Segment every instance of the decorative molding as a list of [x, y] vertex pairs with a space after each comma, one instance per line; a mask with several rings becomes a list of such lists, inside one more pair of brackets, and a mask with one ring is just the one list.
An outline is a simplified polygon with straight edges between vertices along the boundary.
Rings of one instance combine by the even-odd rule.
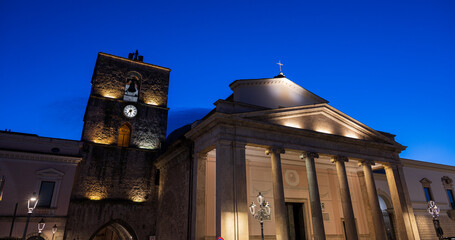
[[56, 162], [63, 163], [78, 164], [82, 159], [82, 157], [73, 157], [69, 156], [53, 155], [49, 154], [37, 153], [19, 152], [15, 151], [0, 150], [0, 158], [14, 160], [26, 160], [35, 161]]
[[419, 182], [421, 183], [423, 187], [427, 187], [429, 188], [432, 182], [431, 180], [430, 182], [430, 180], [426, 178], [422, 178]]
[[295, 187], [299, 185], [300, 181], [299, 175], [297, 171], [295, 170], [286, 170], [284, 176], [284, 178], [286, 182], [289, 186]]
[[446, 176], [442, 176], [444, 177], [441, 177], [441, 180], [443, 184], [445, 189], [453, 190], [453, 181], [450, 177]]
[[365, 165], [371, 166], [370, 167], [370, 169], [372, 165], [375, 165], [375, 162], [371, 160], [360, 160], [359, 162], [358, 160], [358, 165], [359, 167]]
[[141, 62], [125, 58], [117, 56], [116, 56], [109, 54], [100, 52], [99, 55], [101, 55], [124, 61], [126, 61], [137, 64], [142, 65], [149, 66], [163, 70], [168, 71], [169, 71], [170, 73], [171, 69], [163, 67], [156, 65], [151, 64], [143, 62]]
[[349, 161], [348, 157], [344, 156], [335, 156], [333, 157], [332, 157], [330, 161], [333, 163], [337, 162], [338, 161], [345, 162], [349, 162]]
[[426, 162], [402, 158], [400, 159], [404, 167], [408, 167], [417, 168], [428, 170], [441, 171], [447, 173], [447, 172], [454, 173], [455, 173], [455, 166], [446, 165], [434, 163]]
[[281, 147], [269, 147], [269, 148], [265, 150], [265, 154], [267, 155], [274, 154], [285, 154], [285, 149]]
[[318, 158], [319, 158], [319, 154], [314, 152], [302, 152], [301, 156], [300, 154], [300, 159], [309, 158], [313, 158], [311, 159]]
[[53, 168], [47, 168], [45, 169], [44, 169], [36, 171], [36, 175], [40, 176], [41, 178], [58, 179], [62, 179], [65, 174], [64, 173]]

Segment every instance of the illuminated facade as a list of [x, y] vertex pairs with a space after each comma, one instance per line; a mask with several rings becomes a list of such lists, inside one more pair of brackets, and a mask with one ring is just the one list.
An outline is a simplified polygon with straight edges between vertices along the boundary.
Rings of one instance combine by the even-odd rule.
[[185, 218], [178, 217], [172, 208], [188, 208], [189, 229], [186, 233], [190, 239], [214, 239], [219, 236], [237, 240], [261, 238], [260, 224], [249, 213], [248, 205], [255, 200], [260, 191], [269, 202], [272, 209], [272, 218], [264, 223], [265, 239], [379, 239], [437, 239], [432, 222], [426, 209], [428, 200], [435, 200], [442, 210], [440, 220], [446, 236], [455, 236], [455, 207], [453, 203], [453, 186], [452, 181], [455, 177], [455, 167], [402, 159], [398, 155], [406, 148], [394, 140], [394, 135], [372, 129], [329, 105], [327, 101], [292, 82], [281, 73], [275, 78], [238, 80], [229, 85], [233, 92], [227, 99], [215, 101], [215, 109], [202, 119], [194, 123], [158, 160], [156, 164], [163, 176], [170, 176], [161, 182], [159, 198], [161, 203], [173, 202], [175, 192], [191, 191], [190, 198], [161, 209], [160, 219], [157, 226], [157, 236], [161, 239], [184, 239], [188, 237], [170, 229], [188, 222]]
[[167, 118], [167, 98], [170, 69], [142, 62], [142, 58], [137, 57], [123, 58], [99, 52], [92, 79], [92, 87], [85, 114], [82, 138], [83, 146], [83, 161], [79, 164], [71, 199], [68, 216], [65, 239], [145, 239], [155, 235], [158, 185], [158, 173], [152, 162], [158, 155], [166, 136]]
[[[248, 206], [261, 191], [271, 206], [271, 218], [264, 222], [265, 239], [291, 240], [302, 239], [392, 239], [436, 239], [431, 219], [426, 210], [428, 200], [434, 200], [441, 210], [440, 220], [446, 236], [455, 236], [454, 167], [399, 158], [399, 153], [407, 148], [395, 141], [395, 135], [372, 129], [331, 106], [329, 102], [288, 79], [281, 73], [273, 78], [237, 80], [230, 84], [233, 95], [215, 102], [215, 108], [202, 119], [176, 130], [165, 141], [167, 120], [167, 98], [170, 69], [145, 63], [137, 52], [125, 58], [99, 53], [92, 80], [92, 87], [85, 114], [82, 141], [54, 140], [62, 146], [71, 145], [72, 156], [58, 156], [59, 160], [71, 161], [72, 170], [67, 172], [46, 165], [54, 156], [37, 156], [36, 175], [60, 177], [65, 174], [66, 197], [51, 208], [64, 209], [56, 219], [64, 226], [56, 239], [81, 240], [162, 240], [181, 239], [204, 240], [220, 236], [227, 240], [261, 239], [260, 225], [249, 213]], [[8, 185], [0, 206], [0, 233], [5, 235], [3, 228], [12, 219], [5, 209], [9, 211], [13, 202], [25, 198]], [[0, 165], [0, 175], [12, 176], [9, 171], [22, 163], [10, 162]], [[10, 136], [0, 134], [0, 143], [22, 145]], [[19, 149], [15, 156], [30, 156], [29, 149]], [[74, 183], [68, 179], [73, 173]], [[44, 236], [48, 240], [50, 236], [47, 231]], [[73, 185], [70, 199], [69, 189]]]
[[27, 229], [26, 239], [36, 239], [38, 234], [37, 225], [41, 218], [45, 219], [47, 228], [43, 231], [42, 236], [46, 239], [50, 239], [52, 235], [51, 227], [55, 224], [59, 230], [55, 233], [55, 239], [63, 239], [72, 187], [77, 165], [82, 159], [80, 154], [81, 142], [77, 141], [43, 137], [32, 134], [26, 134], [0, 130], [0, 239], [7, 236], [22, 237], [27, 216], [27, 200], [35, 193], [40, 196], [37, 206], [34, 210]]

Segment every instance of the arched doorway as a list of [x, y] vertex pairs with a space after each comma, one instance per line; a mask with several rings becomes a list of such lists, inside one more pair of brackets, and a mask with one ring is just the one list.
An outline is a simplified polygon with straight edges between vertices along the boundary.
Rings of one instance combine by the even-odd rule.
[[127, 224], [122, 222], [119, 220], [114, 220], [100, 228], [95, 234], [94, 233], [90, 239], [91, 240], [137, 240], [137, 237], [132, 230]]
[[378, 195], [379, 203], [382, 213], [386, 229], [388, 240], [395, 240], [397, 239], [395, 233], [393, 218], [393, 209], [391, 204], [390, 203], [389, 198], [388, 200], [386, 196]]

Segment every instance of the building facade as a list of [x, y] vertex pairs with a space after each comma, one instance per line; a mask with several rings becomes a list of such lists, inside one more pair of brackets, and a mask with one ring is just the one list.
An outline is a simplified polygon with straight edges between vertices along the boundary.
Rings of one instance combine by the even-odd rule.
[[[455, 236], [455, 213], [454, 192], [455, 167], [399, 158], [399, 155], [406, 147], [396, 142], [393, 134], [374, 130], [331, 106], [328, 101], [289, 80], [281, 73], [273, 78], [237, 80], [230, 84], [232, 95], [214, 102], [215, 108], [202, 119], [174, 131], [166, 139], [167, 101], [170, 69], [146, 63], [136, 51], [125, 58], [99, 53], [91, 83], [92, 87], [85, 114], [81, 142], [49, 139], [46, 148], [51, 159], [59, 159], [69, 166], [68, 172], [46, 165], [48, 160], [39, 162], [26, 174], [45, 175], [65, 179], [65, 191], [60, 190], [58, 204], [49, 206], [61, 209], [56, 216], [43, 214], [39, 207], [32, 220], [47, 216], [63, 227], [55, 239], [82, 240], [126, 240], [215, 239], [220, 236], [227, 240], [261, 239], [260, 223], [250, 215], [249, 207], [260, 192], [271, 207], [271, 218], [264, 221], [264, 239], [354, 239], [400, 240], [437, 239], [431, 218], [426, 210], [428, 200], [434, 200], [441, 210], [440, 222], [446, 236]], [[26, 156], [35, 150], [31, 147], [13, 149], [29, 140], [29, 136], [0, 134], [0, 143], [9, 144], [1, 154], [0, 176], [6, 175], [4, 196], [0, 204], [1, 224], [6, 227], [12, 220], [11, 210], [14, 202], [26, 205], [25, 193], [39, 190], [39, 184], [22, 188], [8, 183], [24, 168], [20, 160], [11, 161], [11, 156]], [[23, 225], [25, 207], [21, 207], [21, 219]], [[71, 145], [71, 151], [63, 151], [65, 144]], [[0, 237], [8, 235], [1, 226]], [[48, 240], [50, 235], [47, 231], [43, 236]], [[48, 148], [58, 142], [59, 147]]]
[[[172, 193], [186, 191], [189, 184], [190, 200], [181, 202], [179, 208], [188, 208], [189, 229], [187, 233], [191, 239], [214, 239], [220, 236], [226, 239], [261, 239], [260, 224], [249, 212], [250, 203], [255, 202], [259, 191], [266, 198], [272, 209], [271, 219], [264, 222], [265, 239], [437, 239], [431, 218], [427, 212], [427, 200], [435, 200], [442, 210], [440, 220], [446, 236], [455, 236], [453, 192], [454, 167], [401, 159], [398, 154], [406, 148], [395, 141], [394, 135], [374, 130], [330, 106], [327, 101], [292, 82], [281, 74], [273, 78], [238, 80], [231, 83], [232, 95], [226, 99], [216, 101], [214, 110], [201, 120], [195, 122], [185, 134], [159, 158], [156, 164], [162, 173], [163, 181], [160, 185], [160, 202], [171, 202], [175, 197]], [[187, 222], [186, 217], [178, 218], [165, 206], [157, 228], [158, 236], [167, 239], [185, 239], [183, 235], [169, 229]], [[182, 168], [183, 164], [190, 164], [186, 170]], [[190, 180], [183, 177], [188, 171]]]
[[31, 216], [26, 235], [26, 239], [36, 239], [38, 234], [38, 222], [44, 217], [47, 226], [41, 236], [45, 239], [52, 239], [52, 227], [56, 224], [57, 230], [54, 236], [57, 240], [63, 238], [67, 217], [70, 197], [77, 165], [82, 160], [80, 150], [82, 144], [78, 141], [41, 137], [31, 134], [25, 134], [6, 131], [0, 131], [0, 177], [2, 181], [0, 188], [0, 237], [23, 237], [27, 215], [27, 200], [35, 193], [40, 196], [37, 207]]

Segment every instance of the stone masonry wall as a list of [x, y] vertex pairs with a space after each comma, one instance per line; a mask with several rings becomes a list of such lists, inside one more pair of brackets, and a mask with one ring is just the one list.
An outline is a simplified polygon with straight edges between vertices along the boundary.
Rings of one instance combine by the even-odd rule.
[[122, 58], [106, 54], [99, 53], [92, 81], [92, 95], [97, 96], [111, 97], [117, 99], [122, 99], [125, 90], [125, 86], [128, 73], [133, 71], [139, 73], [142, 78], [139, 88], [139, 102], [156, 105], [157, 106], [166, 107], [167, 103], [169, 79], [170, 71], [153, 65]]
[[156, 194], [157, 188], [154, 184], [155, 173], [156, 169], [153, 165], [152, 161], [156, 156], [157, 153], [149, 151], [128, 148], [114, 147], [108, 147], [101, 145], [84, 143], [84, 155], [83, 160], [79, 166], [78, 171], [82, 173], [75, 179], [75, 183], [73, 188], [72, 199], [79, 199], [83, 198], [94, 199], [123, 199], [135, 201], [146, 201], [152, 199], [153, 194]]
[[133, 104], [138, 110], [137, 115], [133, 118], [128, 118], [122, 113], [125, 106], [132, 103], [117, 100], [94, 97], [90, 97], [88, 102], [87, 109], [84, 119], [84, 127], [82, 140], [85, 141], [111, 145], [117, 145], [119, 128], [125, 123], [131, 124], [132, 132], [130, 147], [136, 147], [150, 149], [156, 149], [160, 147], [160, 142], [164, 142], [167, 124], [167, 109], [160, 108], [138, 103]]
[[156, 234], [156, 219], [158, 188], [155, 182], [157, 168], [152, 164], [158, 153], [153, 151], [112, 146], [84, 143], [83, 152], [83, 159], [78, 167], [78, 172], [75, 180], [68, 214], [67, 235], [66, 239], [71, 240], [76, 239], [87, 240], [104, 225], [113, 221], [120, 220], [128, 224], [139, 239], [145, 239]]
[[189, 217], [190, 183], [190, 167], [191, 155], [190, 150], [188, 147], [184, 152], [178, 154], [173, 158], [168, 160], [166, 164], [160, 168], [160, 185], [159, 200], [160, 204], [157, 217], [157, 239], [162, 240], [184, 239], [188, 239]]
[[[416, 214], [416, 220], [421, 240], [438, 240], [434, 227], [432, 220], [432, 217], [427, 214], [426, 212], [422, 214]], [[441, 227], [443, 229], [444, 233], [444, 237], [455, 237], [455, 221], [451, 219], [447, 216], [442, 214], [439, 218]]]
[[108, 200], [93, 201], [87, 200], [78, 200], [72, 202], [68, 215], [77, 217], [70, 217], [66, 225], [66, 239], [71, 240], [88, 240], [102, 228], [107, 224], [119, 220], [125, 223], [123, 226], [128, 227], [132, 229], [131, 233], [137, 236], [137, 239], [142, 240], [148, 240], [150, 236], [155, 236], [156, 230], [156, 206], [153, 202], [139, 203], [134, 203], [122, 201]]

